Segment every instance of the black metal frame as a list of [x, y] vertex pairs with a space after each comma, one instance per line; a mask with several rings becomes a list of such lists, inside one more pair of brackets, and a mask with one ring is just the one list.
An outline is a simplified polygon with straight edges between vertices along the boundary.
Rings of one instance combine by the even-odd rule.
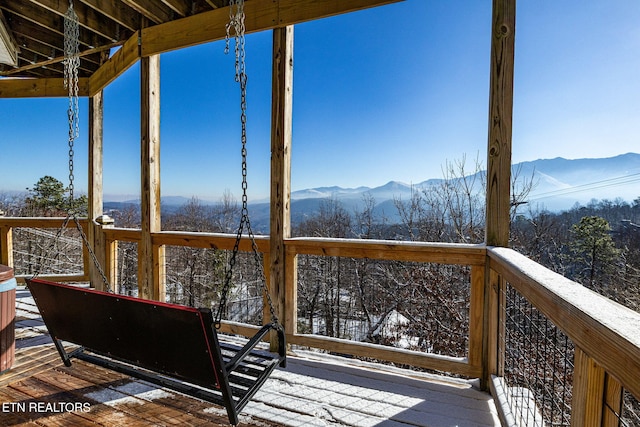
[[[286, 366], [286, 343], [283, 329], [278, 324], [266, 324], [242, 347], [219, 342], [211, 311], [124, 296], [36, 279], [28, 279], [27, 284], [65, 366], [71, 366], [71, 359], [75, 358], [154, 383], [225, 407], [231, 424], [237, 425], [239, 413], [263, 384], [276, 366]], [[278, 333], [278, 353], [256, 350], [256, 346], [272, 329]], [[63, 342], [79, 345], [74, 350], [67, 351]]]

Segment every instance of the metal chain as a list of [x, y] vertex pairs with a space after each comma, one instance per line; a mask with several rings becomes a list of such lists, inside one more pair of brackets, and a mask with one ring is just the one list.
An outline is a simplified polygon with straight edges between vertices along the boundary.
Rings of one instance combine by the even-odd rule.
[[[106, 276], [106, 275], [101, 266], [94, 251], [93, 250], [76, 215], [72, 213], [72, 217], [75, 223], [81, 237], [94, 264], [94, 265], [101, 276], [106, 292], [113, 293], [113, 291]], [[67, 217], [66, 223], [69, 219]]]
[[32, 277], [35, 278], [41, 274], [44, 262], [50, 255], [60, 240], [63, 232], [68, 227], [68, 223], [73, 219], [81, 238], [83, 241], [93, 261], [93, 262], [101, 276], [107, 292], [112, 293], [113, 291], [103, 270], [86, 236], [77, 216], [73, 213], [69, 213], [58, 230], [55, 237], [52, 240], [48, 248], [43, 251], [43, 260], [38, 265]]
[[79, 120], [78, 71], [80, 66], [79, 45], [79, 22], [78, 17], [73, 7], [73, 0], [70, 0], [68, 9], [64, 18], [64, 53], [65, 57], [64, 66], [64, 82], [65, 86], [68, 90], [69, 103], [67, 112], [68, 116], [68, 143], [69, 149], [68, 153], [69, 159], [69, 194], [70, 206], [73, 206], [74, 192], [74, 141], [79, 135]]
[[68, 224], [72, 217], [69, 214], [64, 220], [61, 226], [57, 231], [56, 236], [51, 241], [48, 247], [42, 252], [41, 260], [38, 264], [31, 279], [38, 277], [41, 273], [45, 261], [48, 260], [50, 255], [56, 247], [57, 244], [60, 240], [63, 232], [67, 227]]
[[[79, 57], [79, 24], [77, 15], [73, 7], [73, 1], [70, 0], [68, 9], [64, 17], [64, 85], [68, 90], [68, 98], [69, 102], [67, 111], [68, 117], [68, 144], [69, 148], [68, 155], [69, 177], [70, 184], [69, 185], [70, 198], [69, 207], [73, 206], [73, 177], [74, 141], [79, 132], [79, 126], [77, 122], [78, 102], [78, 79]], [[49, 257], [50, 252], [54, 250], [63, 233], [72, 217], [69, 212], [48, 248], [44, 252], [43, 256], [45, 259]], [[33, 277], [37, 277], [41, 272], [44, 262], [40, 262], [35, 272]]]
[[234, 268], [243, 232], [245, 227], [250, 238], [255, 262], [260, 274], [260, 281], [270, 309], [271, 323], [278, 325], [279, 323], [271, 296], [266, 284], [266, 279], [262, 266], [257, 245], [250, 223], [248, 208], [247, 183], [247, 131], [246, 126], [247, 118], [246, 111], [247, 107], [246, 98], [247, 91], [246, 89], [247, 79], [245, 59], [245, 25], [244, 0], [230, 0], [230, 11], [229, 22], [226, 27], [225, 53], [229, 52], [231, 33], [233, 28], [235, 47], [235, 81], [239, 83], [241, 94], [241, 124], [242, 188], [242, 204], [241, 217], [231, 258], [226, 272], [217, 313], [215, 317], [215, 326], [218, 330], [221, 325], [222, 314], [227, 304], [228, 295], [230, 291]]
[[69, 212], [55, 239], [56, 242], [72, 217], [88, 252], [102, 278], [106, 291], [112, 292], [109, 282], [86, 236], [73, 207], [74, 203], [74, 140], [79, 137], [79, 79], [78, 75], [80, 66], [79, 43], [79, 19], [73, 7], [73, 0], [69, 0], [69, 6], [64, 18], [64, 84], [68, 91], [69, 102], [67, 111], [68, 117], [68, 145], [69, 189]]

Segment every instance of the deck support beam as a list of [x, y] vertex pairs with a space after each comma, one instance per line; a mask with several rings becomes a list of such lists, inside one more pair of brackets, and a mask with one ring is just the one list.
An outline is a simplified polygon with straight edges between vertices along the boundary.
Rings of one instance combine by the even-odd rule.
[[[89, 126], [88, 175], [88, 240], [92, 246], [98, 262], [104, 271], [106, 263], [106, 255], [104, 235], [101, 230], [101, 224], [95, 221], [103, 215], [103, 121], [104, 113], [103, 92], [101, 91], [89, 98], [89, 117], [88, 122]], [[88, 263], [88, 272], [90, 281], [96, 289], [106, 290], [102, 276], [92, 261]]]
[[[486, 210], [485, 242], [487, 246], [496, 246], [507, 247], [509, 243], [510, 217], [510, 194], [512, 138], [513, 92], [515, 45], [516, 0], [493, 0], [492, 17], [490, 85], [487, 159]], [[492, 374], [497, 374], [497, 361], [494, 356], [498, 339], [498, 305], [496, 299], [499, 294], [496, 288], [501, 279], [486, 274], [485, 280], [484, 349], [482, 387], [487, 388]]]
[[[287, 265], [284, 240], [291, 237], [290, 203], [291, 193], [291, 160], [293, 69], [293, 26], [273, 29], [272, 91], [271, 146], [270, 228], [269, 280], [271, 296], [279, 319], [284, 325], [287, 332], [294, 333], [296, 323], [296, 306], [290, 307], [292, 300], [285, 298], [290, 289], [295, 289], [295, 265]], [[294, 271], [288, 272], [288, 268]]]
[[153, 246], [151, 233], [161, 231], [160, 200], [160, 55], [154, 55], [141, 59], [141, 209], [141, 239], [138, 246], [138, 291], [141, 298], [165, 301], [165, 277], [164, 246]]

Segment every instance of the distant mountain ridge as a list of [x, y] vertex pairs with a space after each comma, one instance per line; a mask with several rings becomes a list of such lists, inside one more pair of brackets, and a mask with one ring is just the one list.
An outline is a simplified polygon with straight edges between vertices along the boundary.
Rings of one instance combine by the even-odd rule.
[[[640, 153], [627, 153], [615, 157], [574, 159], [556, 158], [523, 162], [512, 165], [512, 176], [517, 176], [520, 184], [525, 180], [533, 179], [536, 186], [529, 196], [527, 202], [552, 211], [569, 209], [576, 203], [586, 204], [592, 199], [606, 199], [613, 200], [619, 197], [630, 203], [640, 196]], [[291, 195], [292, 221], [295, 223], [317, 211], [322, 201], [331, 198], [339, 200], [350, 213], [363, 206], [363, 196], [371, 196], [376, 204], [376, 211], [393, 221], [395, 214], [394, 199], [410, 200], [412, 192], [442, 183], [444, 179], [432, 178], [416, 184], [408, 184], [396, 181], [390, 181], [382, 186], [370, 187], [345, 188], [338, 186], [319, 187], [294, 191]], [[269, 206], [267, 201], [251, 203], [252, 221], [263, 225], [268, 224]], [[163, 210], [172, 211], [188, 202], [191, 198], [170, 196], [162, 198]], [[121, 204], [138, 204], [137, 200], [105, 203], [105, 207], [117, 208]], [[216, 203], [201, 200], [202, 204]]]
[[[512, 166], [512, 176], [517, 175], [520, 181], [533, 178], [536, 187], [530, 195], [530, 199], [545, 204], [550, 204], [555, 208], [569, 208], [576, 202], [587, 202], [593, 198], [599, 199], [620, 197], [630, 202], [640, 196], [640, 185], [632, 185], [640, 182], [640, 154], [628, 153], [608, 158], [565, 159], [560, 157], [552, 159], [543, 159], [518, 163]], [[441, 183], [443, 179], [433, 178], [416, 184], [408, 184], [396, 181], [391, 181], [382, 186], [372, 188], [363, 186], [355, 188], [344, 188], [337, 186], [307, 189], [292, 192], [291, 200], [298, 200], [314, 198], [334, 198], [341, 200], [361, 197], [367, 192], [379, 201], [396, 197], [410, 197], [412, 191]]]

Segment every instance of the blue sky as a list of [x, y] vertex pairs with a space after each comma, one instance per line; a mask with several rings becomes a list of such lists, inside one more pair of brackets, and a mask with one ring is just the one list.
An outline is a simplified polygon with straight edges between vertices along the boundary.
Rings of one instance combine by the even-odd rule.
[[[391, 180], [414, 183], [442, 176], [442, 167], [447, 161], [480, 159], [485, 164], [487, 133], [491, 0], [412, 0], [295, 26], [292, 190], [324, 186], [380, 186]], [[640, 3], [635, 0], [539, 0], [518, 2], [513, 150], [513, 162], [558, 157], [609, 157], [640, 149]], [[161, 55], [161, 165], [162, 195], [217, 200], [226, 189], [239, 197], [240, 185], [239, 91], [234, 79], [233, 55], [224, 55], [224, 42], [216, 42]], [[0, 192], [32, 187], [42, 175], [51, 175], [67, 183], [66, 99], [0, 99], [0, 117], [2, 165]], [[139, 70], [136, 65], [105, 90], [105, 161], [104, 194], [136, 197], [139, 193]], [[251, 200], [268, 197], [271, 53], [271, 32], [247, 35], [249, 190]], [[76, 189], [86, 190], [86, 100], [81, 100], [81, 132], [76, 151]]]

